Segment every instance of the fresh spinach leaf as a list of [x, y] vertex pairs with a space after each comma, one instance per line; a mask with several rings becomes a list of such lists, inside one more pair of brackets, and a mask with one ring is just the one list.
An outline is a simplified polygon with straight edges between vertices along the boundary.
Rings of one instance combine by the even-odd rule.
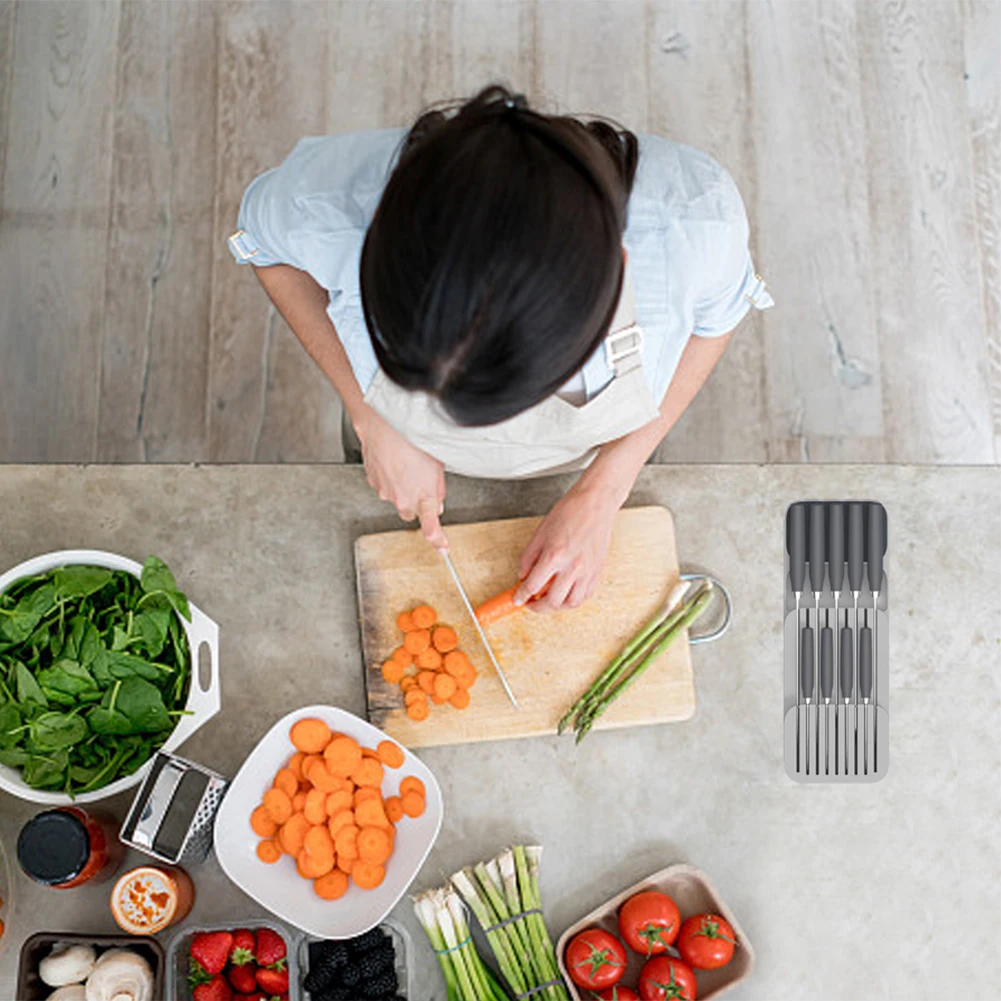
[[16, 643], [22, 642], [32, 634], [45, 614], [51, 610], [55, 604], [55, 588], [49, 583], [42, 585], [36, 590], [25, 593], [11, 610], [0, 610], [0, 629], [6, 638]]
[[141, 575], [141, 585], [145, 595], [139, 604], [144, 605], [154, 597], [163, 598], [173, 607], [175, 611], [189, 621], [191, 620], [190, 611], [186, 596], [178, 589], [173, 575], [165, 563], [155, 556], [149, 556], [145, 562]]
[[0, 748], [0, 764], [13, 768], [23, 767], [27, 761], [29, 756], [25, 749], [13, 748]]
[[87, 723], [77, 715], [49, 712], [38, 717], [31, 722], [29, 731], [32, 750], [53, 751], [71, 747], [80, 741], [85, 739], [88, 733]]
[[58, 787], [63, 784], [68, 766], [68, 754], [66, 750], [59, 750], [44, 754], [29, 754], [24, 765], [23, 778], [28, 785], [34, 788], [51, 788]]
[[47, 708], [48, 702], [35, 677], [22, 663], [18, 662], [15, 665], [15, 672], [18, 701], [23, 704], [32, 703]]
[[57, 600], [84, 597], [95, 593], [105, 586], [112, 578], [112, 572], [104, 568], [82, 565], [72, 565], [58, 568], [54, 571], [53, 576]]
[[71, 696], [78, 696], [85, 692], [98, 690], [97, 683], [87, 668], [75, 661], [63, 659], [56, 662], [50, 667], [38, 672], [37, 680], [42, 689], [51, 697], [53, 692], [60, 693]]
[[20, 742], [23, 736], [22, 723], [22, 716], [16, 704], [8, 703], [0, 708], [0, 748], [6, 748]]

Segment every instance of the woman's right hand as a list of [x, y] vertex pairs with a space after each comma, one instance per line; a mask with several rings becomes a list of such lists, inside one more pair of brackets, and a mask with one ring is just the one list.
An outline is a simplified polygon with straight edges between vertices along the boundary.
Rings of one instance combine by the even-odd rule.
[[404, 521], [420, 520], [422, 532], [431, 544], [440, 549], [447, 548], [447, 542], [439, 521], [443, 508], [446, 490], [443, 464], [411, 443], [370, 407], [364, 405], [364, 410], [353, 422], [360, 441], [368, 481], [380, 498], [393, 504]]

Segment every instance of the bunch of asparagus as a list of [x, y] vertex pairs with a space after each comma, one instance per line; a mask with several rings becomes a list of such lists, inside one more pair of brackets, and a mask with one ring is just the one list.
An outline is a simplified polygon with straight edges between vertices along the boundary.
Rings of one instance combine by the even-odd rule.
[[692, 589], [692, 582], [682, 580], [673, 588], [663, 609], [628, 642], [580, 698], [567, 711], [559, 722], [558, 731], [561, 735], [570, 726], [576, 732], [576, 743], [580, 743], [591, 729], [599, 716], [637, 680], [643, 673], [705, 609], [711, 600], [712, 584], [706, 579]]

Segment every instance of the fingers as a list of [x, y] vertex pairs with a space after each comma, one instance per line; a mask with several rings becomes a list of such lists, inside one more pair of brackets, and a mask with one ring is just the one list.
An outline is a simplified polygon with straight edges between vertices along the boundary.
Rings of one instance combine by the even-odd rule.
[[429, 543], [439, 550], [448, 548], [447, 540], [441, 526], [439, 519], [441, 508], [441, 502], [438, 498], [426, 497], [421, 500], [418, 505], [418, 515], [420, 519], [422, 532]]
[[546, 596], [538, 600], [543, 610], [558, 610], [564, 607], [568, 597], [576, 582], [576, 575], [572, 570], [568, 569], [557, 574], [552, 581]]
[[542, 534], [538, 529], [533, 535], [522, 554], [519, 573], [519, 579], [524, 580], [528, 575], [533, 566], [537, 560], [544, 547], [544, 539]]
[[550, 580], [561, 569], [562, 553], [546, 553], [538, 558], [531, 570], [519, 586], [515, 596], [515, 605], [522, 605], [535, 595], [542, 591]]

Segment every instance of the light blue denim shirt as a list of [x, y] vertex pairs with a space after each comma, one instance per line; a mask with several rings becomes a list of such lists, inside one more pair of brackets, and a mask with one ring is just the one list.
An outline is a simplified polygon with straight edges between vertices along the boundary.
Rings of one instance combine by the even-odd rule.
[[[657, 136], [641, 134], [639, 164], [629, 204], [628, 224], [624, 239], [632, 267], [637, 321], [644, 331], [643, 366], [654, 400], [662, 400], [690, 334], [712, 338], [731, 332], [752, 306], [762, 309], [774, 304], [763, 280], [755, 273], [748, 247], [748, 222], [740, 194], [728, 172], [705, 153]], [[309, 273], [330, 295], [329, 312], [363, 393], [368, 389], [378, 367], [361, 308], [358, 274], [362, 242], [406, 132], [402, 128], [302, 139], [281, 165], [258, 176], [246, 189], [238, 215], [238, 232], [227, 241], [236, 261], [262, 266], [286, 263]], [[582, 369], [587, 399], [593, 398], [614, 377], [604, 351], [596, 351]]]

